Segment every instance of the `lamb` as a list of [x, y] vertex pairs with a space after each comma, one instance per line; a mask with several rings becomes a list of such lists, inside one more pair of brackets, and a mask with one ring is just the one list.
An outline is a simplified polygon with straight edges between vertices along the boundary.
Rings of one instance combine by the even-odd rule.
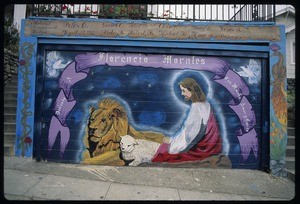
[[132, 136], [128, 135], [123, 135], [125, 136], [121, 136], [120, 147], [122, 154], [123, 159], [126, 160], [134, 160], [128, 165], [131, 166], [136, 166], [142, 163], [151, 163], [151, 161], [160, 145], [160, 144], [155, 142], [144, 140], [138, 139], [134, 139]]

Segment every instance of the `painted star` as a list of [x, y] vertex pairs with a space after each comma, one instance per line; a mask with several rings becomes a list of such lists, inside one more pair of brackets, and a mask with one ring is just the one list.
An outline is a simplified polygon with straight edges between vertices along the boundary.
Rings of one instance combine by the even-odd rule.
[[133, 105], [133, 107], [136, 107], [137, 106], [137, 102], [134, 102]]
[[257, 102], [257, 98], [258, 99], [256, 95], [252, 95], [250, 96], [252, 101], [253, 102]]

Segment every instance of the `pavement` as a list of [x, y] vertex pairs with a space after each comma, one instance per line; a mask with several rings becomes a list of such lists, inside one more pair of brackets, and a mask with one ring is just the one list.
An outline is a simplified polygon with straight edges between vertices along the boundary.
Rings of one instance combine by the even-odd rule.
[[200, 168], [179, 168], [157, 167], [102, 166], [94, 165], [72, 164], [49, 162], [42, 161], [38, 162], [31, 158], [23, 158], [12, 156], [4, 156], [4, 199], [11, 200], [96, 200], [100, 201], [121, 200], [171, 200], [175, 201], [198, 200], [241, 200], [239, 201], [252, 200], [263, 201], [270, 200], [289, 201], [295, 199], [295, 185], [294, 181], [288, 178], [275, 177], [265, 172], [258, 170], [226, 169]]

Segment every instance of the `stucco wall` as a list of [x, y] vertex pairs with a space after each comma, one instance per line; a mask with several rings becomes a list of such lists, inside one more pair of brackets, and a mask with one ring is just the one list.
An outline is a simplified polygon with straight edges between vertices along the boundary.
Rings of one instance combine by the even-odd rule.
[[292, 45], [293, 41], [295, 44], [295, 30], [291, 31], [292, 32], [287, 33], [286, 38], [286, 44], [287, 60], [286, 64], [287, 68], [287, 78], [295, 78], [295, 63], [292, 62], [292, 55], [295, 55], [295, 53], [291, 53], [292, 51]]
[[[287, 74], [287, 78], [295, 78], [295, 64], [292, 64], [291, 61], [291, 41], [295, 41], [295, 30], [289, 31], [291, 32], [286, 33], [286, 60]], [[295, 18], [293, 14], [286, 15], [286, 13], [276, 17], [276, 24], [281, 25], [285, 25], [287, 29], [287, 27], [293, 25], [291, 24], [295, 24]]]

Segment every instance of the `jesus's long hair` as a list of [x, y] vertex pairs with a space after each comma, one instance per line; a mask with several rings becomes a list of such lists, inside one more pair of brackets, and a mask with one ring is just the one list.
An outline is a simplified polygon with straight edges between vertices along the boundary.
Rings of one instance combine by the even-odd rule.
[[194, 79], [190, 78], [186, 78], [179, 82], [179, 86], [180, 85], [185, 88], [189, 90], [192, 94], [191, 99], [192, 103], [199, 102], [204, 102], [206, 101], [206, 97], [204, 93], [199, 85]]

